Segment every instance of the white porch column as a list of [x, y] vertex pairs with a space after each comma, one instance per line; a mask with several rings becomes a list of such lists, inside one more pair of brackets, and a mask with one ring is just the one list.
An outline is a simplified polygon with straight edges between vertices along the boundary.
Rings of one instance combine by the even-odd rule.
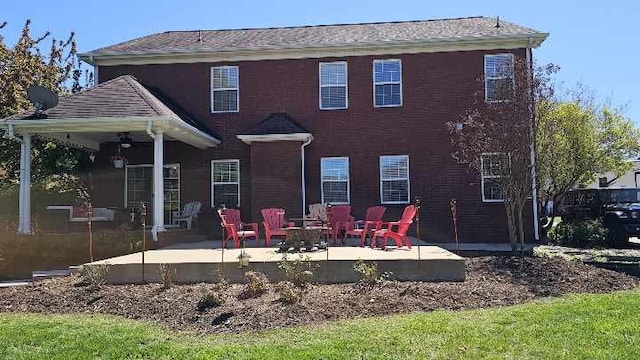
[[19, 220], [18, 233], [23, 234], [31, 234], [31, 210], [30, 212], [31, 204], [31, 183], [30, 179], [31, 173], [31, 134], [23, 134], [21, 145], [20, 170], [19, 203]]
[[164, 197], [163, 162], [164, 164], [163, 155], [163, 132], [159, 130], [155, 132], [154, 141], [154, 153], [153, 176], [154, 187], [153, 208], [154, 222], [152, 231], [154, 234], [154, 240], [157, 241], [157, 237], [155, 234], [160, 231], [165, 231], [164, 226]]

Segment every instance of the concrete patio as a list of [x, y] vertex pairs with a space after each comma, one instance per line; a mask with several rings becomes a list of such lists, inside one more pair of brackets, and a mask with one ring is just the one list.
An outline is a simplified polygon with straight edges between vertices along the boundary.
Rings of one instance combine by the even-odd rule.
[[[329, 283], [357, 282], [360, 278], [360, 274], [353, 270], [353, 265], [359, 260], [376, 262], [380, 272], [390, 272], [390, 278], [400, 280], [441, 281], [463, 281], [465, 277], [464, 258], [437, 246], [429, 245], [420, 245], [410, 249], [390, 246], [385, 250], [354, 246], [338, 246], [313, 252], [303, 252], [315, 266], [314, 282]], [[277, 252], [277, 248], [251, 247], [244, 249], [250, 257], [249, 266], [240, 269], [238, 259], [241, 249], [222, 249], [216, 240], [194, 243], [178, 244], [166, 248], [145, 251], [145, 282], [161, 282], [159, 269], [161, 264], [170, 264], [175, 270], [175, 281], [179, 283], [214, 282], [218, 281], [222, 273], [228, 282], [242, 282], [244, 271], [254, 270], [265, 273], [271, 281], [282, 281], [282, 271], [278, 267], [278, 262], [282, 260], [284, 254]], [[142, 253], [138, 253], [107, 259], [83, 265], [88, 267], [105, 264], [109, 266], [107, 281], [113, 284], [142, 283]], [[298, 253], [288, 253], [288, 260], [300, 259]]]

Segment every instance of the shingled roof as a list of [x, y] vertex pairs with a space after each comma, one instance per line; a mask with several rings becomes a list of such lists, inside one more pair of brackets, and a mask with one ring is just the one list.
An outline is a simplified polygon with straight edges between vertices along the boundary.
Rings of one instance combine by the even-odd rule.
[[272, 113], [255, 127], [254, 128], [244, 132], [240, 135], [261, 135], [284, 134], [307, 134], [310, 132], [296, 122], [288, 113]]
[[91, 60], [92, 56], [180, 53], [282, 49], [319, 48], [349, 46], [360, 46], [370, 44], [390, 44], [485, 39], [525, 38], [530, 37], [539, 42], [543, 41], [547, 34], [533, 29], [500, 20], [497, 28], [497, 18], [480, 17], [394, 22], [308, 26], [292, 27], [216, 30], [170, 31], [146, 36], [114, 45], [101, 48], [81, 55], [86, 60]]
[[[162, 117], [171, 118], [186, 123], [207, 134], [216, 138], [217, 136], [168, 98], [154, 89], [148, 90], [131, 75], [123, 75], [78, 93], [66, 95], [61, 97], [57, 106], [43, 112], [47, 119], [96, 119], [119, 118], [150, 117]], [[33, 119], [33, 110], [13, 115], [1, 120], [21, 120]], [[168, 103], [163, 102], [159, 97]]]

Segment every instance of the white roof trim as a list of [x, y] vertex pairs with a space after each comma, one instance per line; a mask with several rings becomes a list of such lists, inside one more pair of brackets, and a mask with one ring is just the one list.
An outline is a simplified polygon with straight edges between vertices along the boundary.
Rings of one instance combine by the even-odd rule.
[[297, 141], [304, 142], [309, 140], [313, 140], [312, 134], [308, 133], [293, 133], [289, 134], [276, 134], [254, 135], [238, 135], [236, 137], [247, 144], [251, 144], [253, 142], [263, 142], [286, 141]]
[[386, 42], [347, 44], [339, 44], [331, 46], [285, 47], [270, 47], [237, 49], [231, 48], [196, 50], [173, 49], [158, 51], [102, 52], [91, 52], [78, 54], [82, 60], [92, 65], [157, 64], [232, 61], [247, 61], [289, 59], [383, 55], [482, 50], [508, 49], [525, 48], [531, 47], [536, 48], [548, 37], [549, 33], [535, 33], [537, 34], [482, 37], [432, 39], [416, 41]]
[[[128, 131], [137, 131], [146, 132], [147, 124], [151, 121], [153, 130], [160, 130], [169, 136], [183, 142], [202, 149], [218, 145], [221, 141], [180, 120], [170, 117], [127, 117], [125, 118], [78, 118], [56, 119], [16, 119], [0, 121], [0, 128], [8, 128], [11, 124], [17, 133], [41, 134], [46, 135], [51, 134], [121, 132]], [[77, 144], [86, 147], [91, 148], [97, 144]], [[57, 138], [55, 135], [50, 138]]]

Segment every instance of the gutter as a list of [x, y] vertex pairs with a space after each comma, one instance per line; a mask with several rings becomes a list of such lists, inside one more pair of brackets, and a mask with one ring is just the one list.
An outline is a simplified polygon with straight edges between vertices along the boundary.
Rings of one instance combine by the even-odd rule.
[[306, 190], [305, 167], [305, 148], [312, 142], [313, 138], [310, 134], [307, 139], [301, 146], [301, 178], [302, 210], [301, 217], [304, 217], [306, 212]]
[[[530, 106], [530, 112], [531, 116], [530, 129], [531, 142], [530, 147], [532, 190], [532, 209], [533, 215], [534, 237], [536, 241], [540, 241], [539, 228], [539, 219], [537, 198], [536, 169], [535, 142], [534, 121], [535, 123], [535, 104], [532, 102]], [[528, 78], [530, 82], [529, 91], [531, 92], [534, 90], [530, 87], [533, 86], [532, 78], [533, 76], [532, 48], [528, 46], [526, 53], [526, 59], [529, 69], [529, 74]], [[533, 98], [533, 93], [531, 93], [531, 97]], [[532, 43], [533, 39], [529, 42]]]

